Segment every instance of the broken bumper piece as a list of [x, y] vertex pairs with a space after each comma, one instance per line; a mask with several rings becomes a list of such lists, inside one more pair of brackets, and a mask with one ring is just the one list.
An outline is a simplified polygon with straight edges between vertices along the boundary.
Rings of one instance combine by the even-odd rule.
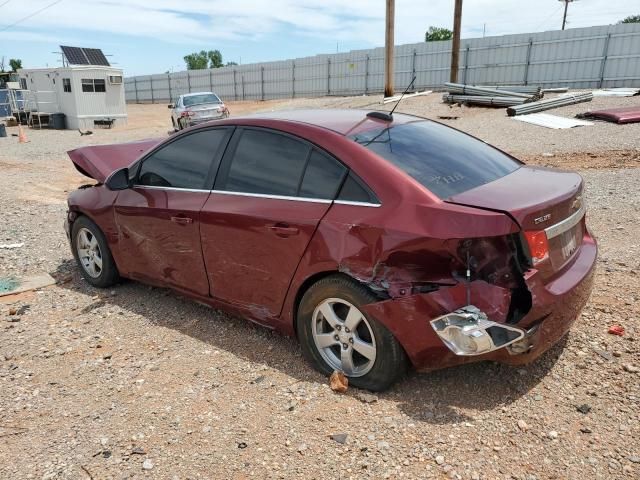
[[432, 327], [443, 342], [454, 354], [462, 356], [470, 356], [481, 355], [510, 345], [520, 341], [525, 337], [526, 331], [520, 328], [487, 320], [487, 315], [475, 306], [469, 305], [430, 321]]

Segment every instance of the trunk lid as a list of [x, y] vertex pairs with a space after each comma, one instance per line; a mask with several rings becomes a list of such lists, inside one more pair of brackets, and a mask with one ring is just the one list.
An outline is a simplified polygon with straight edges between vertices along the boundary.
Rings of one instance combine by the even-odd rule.
[[164, 139], [151, 139], [141, 141], [118, 144], [89, 146], [78, 148], [67, 152], [77, 170], [84, 175], [103, 183], [110, 174], [121, 168], [129, 166], [141, 156], [148, 151], [161, 142]]
[[453, 203], [506, 213], [512, 217], [524, 231], [545, 231], [547, 235], [549, 260], [536, 266], [546, 278], [561, 269], [575, 254], [581, 245], [585, 232], [584, 219], [585, 205], [582, 197], [583, 183], [581, 176], [576, 173], [553, 170], [544, 168], [523, 166], [517, 170], [499, 179], [451, 197], [447, 201]]

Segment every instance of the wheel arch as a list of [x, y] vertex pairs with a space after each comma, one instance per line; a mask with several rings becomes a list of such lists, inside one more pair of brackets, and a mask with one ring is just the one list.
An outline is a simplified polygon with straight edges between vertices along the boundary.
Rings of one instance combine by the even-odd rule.
[[330, 276], [335, 276], [342, 277], [351, 281], [353, 281], [361, 285], [368, 290], [374, 295], [378, 295], [371, 288], [356, 279], [356, 278], [338, 270], [326, 270], [324, 271], [316, 272], [306, 278], [300, 285], [297, 290], [294, 298], [292, 316], [292, 325], [296, 338], [298, 338], [297, 317], [300, 304], [304, 295], [309, 289], [313, 285], [319, 281]]

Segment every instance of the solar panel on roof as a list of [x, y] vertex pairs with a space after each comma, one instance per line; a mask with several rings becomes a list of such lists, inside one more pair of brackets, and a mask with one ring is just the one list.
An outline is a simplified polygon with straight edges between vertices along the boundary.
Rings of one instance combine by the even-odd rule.
[[110, 64], [103, 53], [101, 49], [61, 46], [62, 51], [69, 64], [74, 65], [93, 65], [110, 66]]
[[78, 65], [88, 65], [89, 61], [86, 57], [84, 53], [82, 48], [77, 47], [61, 46], [62, 51], [67, 60], [69, 64]]
[[110, 66], [110, 64], [101, 50], [102, 49], [84, 48], [81, 50], [83, 50], [88, 60], [90, 65], [99, 65]]

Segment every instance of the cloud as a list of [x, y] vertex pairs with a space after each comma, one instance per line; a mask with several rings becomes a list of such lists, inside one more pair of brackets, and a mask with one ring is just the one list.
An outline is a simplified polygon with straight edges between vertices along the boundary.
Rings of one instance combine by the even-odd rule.
[[[179, 0], [93, 0], [63, 0], [62, 2], [16, 26], [8, 31], [36, 41], [49, 37], [55, 38], [60, 31], [85, 32], [104, 32], [125, 36], [134, 36], [179, 43], [210, 43], [216, 40], [258, 40], [266, 38], [277, 38], [285, 41], [292, 34], [357, 42], [367, 45], [381, 45], [384, 40], [384, 0], [378, 0]], [[559, 28], [562, 14], [562, 4], [556, 0], [540, 0], [533, 2], [498, 0], [475, 0], [465, 2], [463, 13], [463, 37], [477, 36], [486, 24], [487, 36]], [[453, 0], [396, 0], [396, 43], [420, 42], [429, 26], [451, 26], [452, 20]], [[628, 14], [637, 13], [637, 0], [618, 0], [612, 8], [610, 0], [586, 0], [569, 5], [569, 27], [614, 23]], [[29, 2], [12, 1], [2, 7], [2, 22], [7, 25], [48, 4], [51, 0], [33, 0]]]

